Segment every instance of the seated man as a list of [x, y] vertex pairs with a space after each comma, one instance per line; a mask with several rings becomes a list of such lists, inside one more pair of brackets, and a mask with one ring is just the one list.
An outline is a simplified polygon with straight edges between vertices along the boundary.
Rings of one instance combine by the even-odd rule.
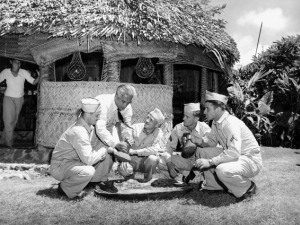
[[[239, 201], [249, 197], [255, 193], [256, 189], [256, 184], [250, 179], [258, 174], [262, 167], [262, 160], [259, 146], [254, 136], [248, 127], [239, 119], [226, 111], [227, 97], [220, 94], [206, 91], [205, 113], [208, 120], [213, 120], [211, 132], [201, 139], [193, 140], [197, 145], [204, 147], [214, 147], [212, 148], [202, 148], [200, 154], [201, 158], [196, 160], [196, 166], [202, 169], [206, 169], [204, 172], [206, 182], [202, 189], [213, 190], [217, 190], [228, 189]], [[223, 148], [218, 148], [216, 144], [220, 144]]]
[[63, 191], [69, 198], [82, 197], [84, 193], [83, 190], [86, 185], [90, 182], [99, 182], [100, 189], [111, 192], [117, 192], [117, 189], [114, 187], [112, 182], [108, 182], [108, 174], [112, 168], [113, 162], [111, 155], [107, 153], [112, 153], [117, 150], [103, 146], [93, 150], [91, 141], [95, 134], [94, 129], [99, 113], [97, 110], [101, 104], [98, 100], [91, 98], [86, 98], [81, 101], [82, 105], [80, 114], [76, 122], [67, 129], [61, 136], [56, 145], [52, 154], [51, 163], [49, 170], [50, 174], [56, 179], [60, 181], [59, 187], [59, 191]]
[[[101, 103], [99, 116], [96, 125], [96, 133], [99, 138], [106, 146], [115, 148], [119, 151], [123, 151], [126, 152], [128, 148], [128, 144], [124, 141], [119, 141], [124, 139], [120, 136], [126, 129], [130, 129], [132, 116], [133, 114], [131, 104], [133, 98], [136, 94], [135, 88], [132, 86], [127, 84], [123, 84], [118, 86], [115, 94], [102, 94], [95, 97]], [[124, 126], [120, 126], [121, 123]]]
[[151, 180], [154, 172], [160, 160], [158, 153], [164, 151], [163, 131], [159, 128], [164, 121], [165, 117], [159, 109], [156, 108], [148, 114], [146, 118], [145, 123], [139, 123], [132, 126], [133, 128], [129, 134], [127, 134], [129, 140], [131, 140], [132, 144], [131, 148], [129, 149], [129, 153], [131, 156], [131, 164], [133, 168], [133, 173], [137, 171], [145, 173], [143, 182], [147, 182]]
[[[199, 122], [200, 112], [200, 103], [190, 103], [184, 105], [184, 113], [183, 122], [176, 125], [173, 129], [170, 137], [167, 143], [166, 148], [167, 148], [165, 153], [161, 153], [165, 161], [165, 164], [159, 164], [159, 168], [167, 177], [176, 178], [178, 175], [178, 173], [185, 173], [191, 171], [195, 163], [196, 158], [198, 154], [196, 150], [197, 146], [192, 146], [192, 143], [190, 141], [190, 147], [186, 147], [186, 143], [193, 139], [197, 138], [201, 139], [204, 135], [210, 131], [210, 127], [204, 122]], [[178, 149], [181, 153], [180, 155], [173, 153]], [[182, 180], [188, 183], [188, 180], [185, 180], [185, 175]], [[184, 149], [188, 149], [189, 152], [185, 152]], [[168, 170], [169, 174], [163, 172]]]

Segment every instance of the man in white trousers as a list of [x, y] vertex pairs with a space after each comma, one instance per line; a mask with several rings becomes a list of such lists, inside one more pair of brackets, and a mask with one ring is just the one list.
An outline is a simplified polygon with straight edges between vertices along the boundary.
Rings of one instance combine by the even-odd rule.
[[[39, 76], [35, 80], [27, 70], [21, 69], [21, 61], [17, 59], [10, 59], [11, 68], [4, 69], [0, 74], [0, 83], [5, 80], [6, 80], [7, 87], [4, 94], [3, 103], [3, 116], [4, 128], [3, 133], [1, 139], [1, 144], [3, 143], [10, 148], [14, 147], [13, 146], [13, 133], [17, 123], [24, 101], [24, 86], [25, 80], [33, 85], [37, 84], [39, 80]], [[36, 71], [38, 76], [40, 72]]]
[[[256, 185], [251, 179], [259, 173], [262, 168], [262, 160], [260, 151], [260, 147], [254, 136], [248, 127], [241, 120], [234, 116], [229, 114], [226, 110], [227, 96], [212, 92], [206, 91], [205, 110], [205, 114], [208, 120], [213, 120], [211, 132], [206, 134], [203, 138], [197, 139], [192, 137], [192, 140], [197, 146], [204, 147], [201, 151], [200, 158], [196, 160], [196, 166], [203, 170], [205, 168], [204, 175], [206, 181], [202, 188], [208, 190], [219, 190], [226, 189], [236, 197], [238, 201], [251, 197], [256, 191]], [[215, 147], [219, 144], [221, 147]]]
[[63, 191], [69, 198], [82, 197], [85, 195], [84, 188], [90, 182], [97, 182], [100, 189], [107, 192], [116, 192], [118, 191], [112, 182], [108, 181], [108, 176], [113, 164], [112, 156], [108, 153], [114, 153], [115, 149], [105, 146], [99, 142], [94, 141], [98, 140], [95, 135], [95, 126], [99, 113], [100, 102], [93, 98], [86, 98], [81, 100], [82, 105], [80, 114], [76, 122], [67, 129], [61, 136], [56, 145], [52, 154], [51, 163], [49, 170], [50, 174], [56, 179], [60, 181], [59, 188], [59, 192]]

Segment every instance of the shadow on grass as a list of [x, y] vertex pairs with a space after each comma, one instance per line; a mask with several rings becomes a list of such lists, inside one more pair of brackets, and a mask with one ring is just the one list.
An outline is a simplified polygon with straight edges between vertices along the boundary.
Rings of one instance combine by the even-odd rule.
[[195, 188], [194, 190], [184, 196], [184, 201], [180, 204], [185, 205], [201, 205], [213, 208], [215, 208], [237, 203], [235, 197], [230, 194], [223, 191], [199, 191]]
[[58, 192], [57, 188], [54, 188], [54, 186], [50, 187], [52, 188], [48, 188], [37, 191], [36, 195], [44, 197], [47, 197], [53, 199], [58, 199], [66, 201], [80, 201], [84, 199], [82, 198], [77, 198], [71, 199], [69, 198], [65, 195]]

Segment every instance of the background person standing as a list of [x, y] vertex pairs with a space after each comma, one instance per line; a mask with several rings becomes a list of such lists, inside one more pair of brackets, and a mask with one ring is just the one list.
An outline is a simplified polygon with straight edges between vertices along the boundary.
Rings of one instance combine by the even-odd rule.
[[6, 80], [7, 87], [4, 94], [3, 103], [3, 116], [4, 128], [3, 133], [1, 139], [1, 143], [5, 143], [4, 144], [12, 149], [13, 143], [13, 133], [16, 126], [21, 109], [24, 102], [24, 85], [26, 80], [33, 85], [37, 84], [39, 80], [39, 72], [37, 71], [38, 76], [35, 80], [29, 72], [25, 70], [20, 68], [21, 64], [20, 60], [16, 59], [10, 60], [11, 68], [4, 69], [0, 74], [0, 83]]

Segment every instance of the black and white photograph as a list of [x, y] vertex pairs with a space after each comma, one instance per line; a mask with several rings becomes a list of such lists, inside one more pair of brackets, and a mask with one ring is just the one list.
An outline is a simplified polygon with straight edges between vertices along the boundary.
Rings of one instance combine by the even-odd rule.
[[219, 224], [300, 225], [300, 219], [300, 1], [296, 0], [92, 0], [0, 0], [0, 225], [93, 225], [170, 225]]

